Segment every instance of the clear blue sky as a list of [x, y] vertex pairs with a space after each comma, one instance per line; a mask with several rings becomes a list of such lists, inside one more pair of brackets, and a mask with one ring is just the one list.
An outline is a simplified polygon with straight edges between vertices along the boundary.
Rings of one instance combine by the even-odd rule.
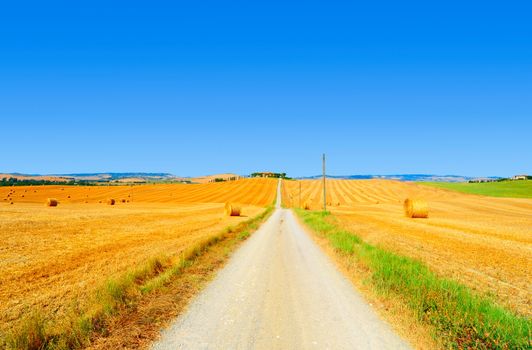
[[294, 176], [319, 174], [321, 152], [328, 154], [330, 174], [365, 174], [424, 173], [478, 175], [507, 175], [532, 172], [532, 2], [526, 1], [267, 1], [11, 1], [0, 4], [0, 97], [1, 141], [0, 172], [55, 173], [122, 171], [170, 172], [179, 175], [198, 175], [221, 172], [249, 173], [258, 170], [284, 171]]

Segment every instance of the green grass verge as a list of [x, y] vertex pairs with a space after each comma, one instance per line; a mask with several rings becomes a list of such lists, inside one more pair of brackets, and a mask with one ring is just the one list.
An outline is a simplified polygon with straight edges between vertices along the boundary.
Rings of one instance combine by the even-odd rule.
[[499, 349], [531, 349], [531, 323], [529, 319], [519, 316], [500, 306], [490, 299], [474, 293], [464, 285], [451, 280], [439, 277], [420, 261], [393, 253], [366, 243], [352, 233], [339, 228], [334, 217], [328, 213], [306, 211], [295, 209], [295, 211], [309, 227], [322, 237], [326, 238], [339, 254], [348, 254], [354, 256], [356, 260], [368, 269], [370, 285], [380, 294], [398, 296], [407, 303], [421, 322], [430, 325], [434, 332], [434, 336], [450, 348]]
[[89, 345], [92, 337], [98, 334], [106, 335], [109, 319], [124, 309], [133, 307], [145, 296], [168, 285], [184, 268], [193, 264], [195, 259], [207, 251], [210, 246], [226, 239], [232, 239], [245, 240], [270, 215], [274, 206], [270, 206], [260, 214], [235, 226], [228, 227], [218, 234], [208, 238], [187, 249], [177, 259], [164, 256], [156, 257], [147, 261], [144, 265], [131, 270], [119, 277], [110, 279], [97, 289], [87, 306], [82, 309], [75, 307], [64, 317], [59, 321], [51, 322], [42, 311], [36, 310], [31, 311], [28, 315], [11, 333], [1, 337], [0, 342], [0, 348], [33, 350], [50, 349], [76, 349]]
[[532, 180], [517, 180], [513, 181], [507, 181], [483, 183], [465, 183], [429, 182], [417, 182], [418, 184], [451, 190], [467, 193], [487, 196], [498, 197], [530, 198], [532, 198]]

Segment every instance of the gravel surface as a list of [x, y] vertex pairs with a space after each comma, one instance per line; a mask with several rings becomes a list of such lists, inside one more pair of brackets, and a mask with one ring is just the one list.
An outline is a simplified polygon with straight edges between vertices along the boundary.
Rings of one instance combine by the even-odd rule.
[[348, 281], [341, 274], [312, 240], [289, 211], [278, 207], [269, 219], [247, 241], [234, 255], [209, 286], [192, 302], [187, 311], [162, 333], [161, 339], [151, 347], [156, 350], [169, 349], [406, 349], [410, 346], [397, 336], [385, 322], [381, 320]]

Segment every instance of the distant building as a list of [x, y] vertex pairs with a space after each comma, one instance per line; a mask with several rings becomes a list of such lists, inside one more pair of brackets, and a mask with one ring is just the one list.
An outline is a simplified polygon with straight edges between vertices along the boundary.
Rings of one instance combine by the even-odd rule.
[[252, 176], [254, 175], [256, 177], [274, 177], [274, 173], [272, 172], [256, 172], [258, 173], [254, 173]]
[[266, 172], [255, 172], [250, 175], [250, 177], [256, 177], [275, 178], [283, 178], [283, 179], [287, 178], [286, 175], [286, 173], [282, 173]]
[[529, 177], [526, 175], [514, 175], [512, 178], [512, 180], [525, 180]]

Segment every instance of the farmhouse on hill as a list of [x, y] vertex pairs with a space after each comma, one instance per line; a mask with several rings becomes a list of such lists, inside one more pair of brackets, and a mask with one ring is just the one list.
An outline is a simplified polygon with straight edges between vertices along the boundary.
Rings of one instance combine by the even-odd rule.
[[512, 180], [526, 180], [528, 177], [528, 175], [520, 174], [522, 175], [514, 175], [512, 178]]
[[266, 172], [255, 172], [250, 175], [252, 177], [256, 177], [275, 178], [286, 178], [286, 173], [282, 173]]

